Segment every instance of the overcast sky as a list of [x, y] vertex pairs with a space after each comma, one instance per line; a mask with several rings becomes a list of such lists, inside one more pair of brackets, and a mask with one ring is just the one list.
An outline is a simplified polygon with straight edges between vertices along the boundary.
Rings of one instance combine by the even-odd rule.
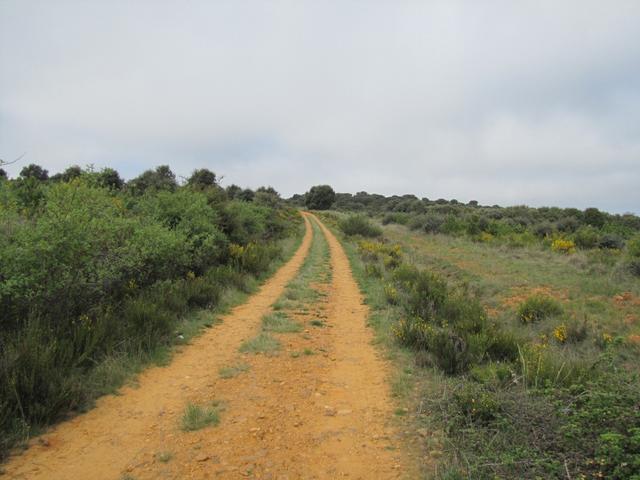
[[187, 176], [194, 168], [207, 167], [224, 176], [224, 182], [247, 186], [272, 185], [286, 196], [305, 191], [314, 184], [329, 183], [338, 191], [415, 195], [484, 203], [599, 207], [613, 212], [640, 211], [640, 1], [512, 1], [289, 1], [57, 1], [0, 0], [0, 158], [11, 159], [27, 152], [22, 162], [7, 169], [14, 176], [25, 163], [39, 163], [54, 173], [72, 164], [116, 167], [127, 179], [160, 164], [169, 164], [178, 175]]

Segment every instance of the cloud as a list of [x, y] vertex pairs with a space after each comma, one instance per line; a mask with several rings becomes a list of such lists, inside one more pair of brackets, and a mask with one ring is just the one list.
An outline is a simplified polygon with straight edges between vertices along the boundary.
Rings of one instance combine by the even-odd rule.
[[197, 167], [208, 167], [225, 176], [225, 181], [252, 186], [269, 183], [287, 195], [307, 190], [312, 184], [329, 183], [341, 191], [373, 191], [505, 204], [597, 206], [615, 211], [637, 211], [640, 200], [640, 83], [640, 3], [631, 1], [506, 2], [437, 1], [429, 2], [130, 2], [38, 2], [14, 0], [0, 3], [0, 63], [4, 73], [0, 77], [0, 156], [11, 158], [27, 151], [26, 159], [56, 171], [74, 163], [114, 166], [129, 177], [157, 164], [168, 163], [182, 176]]

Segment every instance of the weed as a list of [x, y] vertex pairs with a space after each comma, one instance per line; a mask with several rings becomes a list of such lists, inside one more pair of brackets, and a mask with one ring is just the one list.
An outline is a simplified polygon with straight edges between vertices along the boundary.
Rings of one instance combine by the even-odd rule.
[[252, 339], [246, 341], [241, 344], [239, 351], [243, 353], [264, 354], [273, 354], [281, 348], [280, 342], [270, 334], [262, 332]]
[[229, 379], [239, 375], [249, 370], [250, 366], [245, 363], [239, 362], [232, 365], [225, 367], [219, 368], [219, 377], [225, 379]]
[[220, 404], [215, 402], [207, 406], [202, 406], [190, 403], [186, 407], [181, 420], [181, 429], [184, 431], [195, 431], [210, 426], [217, 426], [220, 420]]
[[263, 316], [262, 321], [262, 328], [265, 332], [288, 333], [296, 333], [301, 331], [302, 327], [299, 323], [289, 318], [287, 314], [281, 311], [277, 311]]

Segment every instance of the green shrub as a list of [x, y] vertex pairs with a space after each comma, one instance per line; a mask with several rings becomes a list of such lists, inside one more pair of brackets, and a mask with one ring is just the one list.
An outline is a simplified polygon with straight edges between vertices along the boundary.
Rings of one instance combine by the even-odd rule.
[[[115, 185], [101, 188], [99, 179], [91, 172], [49, 183], [32, 178], [0, 182], [0, 412], [0, 459], [12, 445], [35, 429], [57, 420], [69, 411], [85, 408], [99, 395], [115, 388], [135, 365], [144, 363], [177, 339], [176, 327], [191, 310], [216, 306], [225, 288], [251, 289], [257, 276], [264, 274], [281, 251], [274, 241], [298, 229], [301, 221], [298, 214], [282, 207], [272, 208], [244, 202], [228, 202], [216, 186], [199, 190], [176, 186], [170, 170], [163, 167], [140, 177], [123, 192]], [[230, 255], [230, 242], [244, 250], [240, 260]]]
[[436, 312], [444, 303], [447, 295], [447, 287], [445, 282], [436, 275], [426, 271], [421, 271], [414, 267], [406, 264], [403, 264], [393, 272], [392, 278], [398, 289], [400, 300], [406, 312], [409, 316], [419, 318], [427, 322], [434, 320]]
[[562, 306], [554, 299], [548, 296], [542, 295], [535, 295], [526, 299], [518, 308], [517, 315], [520, 321], [524, 323], [534, 323], [553, 316], [561, 315], [563, 312]]
[[597, 247], [600, 240], [600, 233], [596, 228], [589, 225], [585, 225], [587, 226], [580, 227], [575, 233], [573, 238], [575, 243], [578, 248], [585, 249], [591, 249]]
[[612, 249], [616, 249], [620, 250], [624, 248], [625, 241], [617, 234], [608, 233], [603, 235], [600, 239], [598, 243], [598, 247], [601, 248]]
[[501, 411], [501, 406], [495, 394], [485, 389], [479, 385], [471, 383], [467, 384], [455, 391], [453, 397], [457, 408], [462, 416], [466, 417], [469, 423], [476, 423], [487, 424], [495, 420]]
[[406, 213], [398, 212], [394, 212], [392, 213], [388, 213], [383, 216], [382, 221], [382, 225], [387, 225], [393, 223], [403, 225], [407, 225], [412, 217]]
[[367, 217], [360, 215], [352, 215], [342, 219], [339, 223], [339, 227], [345, 235], [350, 236], [359, 235], [363, 237], [378, 237], [382, 235], [382, 230], [371, 222]]

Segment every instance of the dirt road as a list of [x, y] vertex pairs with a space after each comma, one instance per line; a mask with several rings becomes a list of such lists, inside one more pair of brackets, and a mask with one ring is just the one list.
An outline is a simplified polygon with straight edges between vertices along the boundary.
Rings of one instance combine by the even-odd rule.
[[[223, 317], [223, 323], [207, 331], [174, 357], [169, 366], [150, 368], [140, 375], [137, 388], [123, 388], [120, 395], [102, 398], [94, 409], [52, 429], [23, 454], [12, 458], [5, 468], [8, 479], [203, 479], [207, 478], [306, 479], [376, 479], [409, 478], [391, 427], [392, 408], [386, 379], [387, 367], [371, 344], [372, 335], [366, 326], [367, 311], [341, 245], [331, 233], [312, 216], [305, 213], [306, 235], [297, 253], [248, 301]], [[259, 333], [263, 316], [271, 311], [273, 304], [300, 327], [297, 333], [274, 333], [282, 348], [271, 354], [240, 353], [239, 346]], [[181, 418], [188, 403], [203, 405], [215, 400], [222, 405], [219, 424], [188, 433], [181, 429]], [[294, 291], [291, 280], [310, 298], [292, 301]], [[221, 377], [220, 369], [237, 364], [243, 367]]]

